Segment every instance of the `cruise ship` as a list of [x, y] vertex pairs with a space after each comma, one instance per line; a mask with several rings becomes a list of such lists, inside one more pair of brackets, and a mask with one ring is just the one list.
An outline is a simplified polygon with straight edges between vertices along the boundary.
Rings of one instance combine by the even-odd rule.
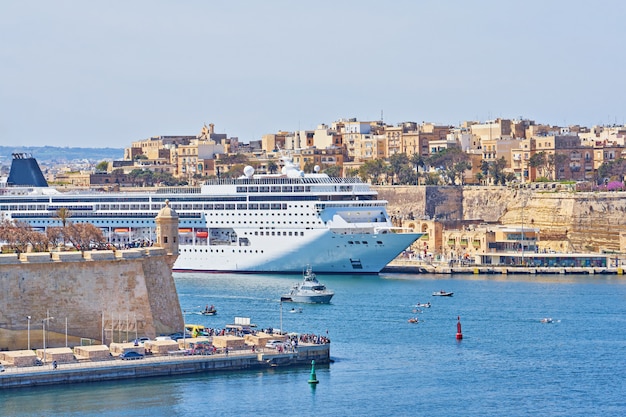
[[386, 209], [387, 201], [377, 199], [377, 192], [358, 179], [330, 177], [323, 173], [304, 174], [286, 157], [282, 158], [285, 165], [280, 174], [256, 175], [252, 167], [246, 167], [242, 178], [209, 180], [203, 186], [161, 188], [153, 192], [60, 192], [48, 186], [35, 160], [29, 155], [15, 153], [8, 181], [0, 187], [0, 219], [26, 222], [36, 230], [45, 231], [47, 227], [60, 226], [59, 209], [69, 210], [69, 222], [90, 222], [100, 228], [109, 242], [118, 247], [149, 244], [155, 240], [155, 216], [168, 199], [179, 215], [179, 256], [174, 266], [175, 271], [259, 273], [300, 273], [304, 265], [311, 265], [321, 274], [377, 273], [422, 235], [393, 226]]

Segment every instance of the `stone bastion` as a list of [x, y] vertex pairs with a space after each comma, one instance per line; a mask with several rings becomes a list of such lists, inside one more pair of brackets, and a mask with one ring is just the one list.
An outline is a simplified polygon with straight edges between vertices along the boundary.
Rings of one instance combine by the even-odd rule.
[[165, 248], [151, 247], [131, 250], [5, 254], [0, 255], [0, 350], [35, 349], [43, 348], [44, 334], [46, 347], [74, 346], [84, 344], [107, 344], [132, 340], [137, 336], [154, 337], [183, 330], [184, 323], [177, 293], [171, 270], [177, 255], [168, 254]]

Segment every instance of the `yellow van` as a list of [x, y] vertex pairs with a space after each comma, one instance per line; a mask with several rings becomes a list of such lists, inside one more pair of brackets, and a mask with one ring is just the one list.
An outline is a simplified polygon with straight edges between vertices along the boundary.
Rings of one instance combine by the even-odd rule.
[[192, 336], [190, 337], [196, 337], [206, 335], [205, 327], [203, 325], [191, 324], [186, 324], [185, 327], [186, 331]]

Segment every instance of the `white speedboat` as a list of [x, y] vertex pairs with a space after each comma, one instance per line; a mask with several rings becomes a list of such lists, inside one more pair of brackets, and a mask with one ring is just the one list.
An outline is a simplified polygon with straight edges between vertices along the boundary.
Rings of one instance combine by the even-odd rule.
[[281, 296], [281, 301], [308, 303], [329, 303], [334, 294], [334, 292], [318, 281], [315, 274], [312, 271], [311, 267], [307, 267], [307, 268], [303, 275], [303, 280], [301, 283], [294, 285], [290, 292]]

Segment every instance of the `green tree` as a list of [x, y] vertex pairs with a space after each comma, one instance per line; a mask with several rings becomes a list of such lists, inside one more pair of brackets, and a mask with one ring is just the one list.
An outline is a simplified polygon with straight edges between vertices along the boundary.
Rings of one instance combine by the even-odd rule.
[[278, 165], [275, 161], [271, 160], [267, 162], [267, 169], [270, 174], [275, 174], [278, 170]]
[[463, 185], [464, 183], [464, 175], [466, 171], [472, 168], [472, 163], [469, 160], [465, 161], [460, 161], [454, 164], [452, 171], [453, 172], [454, 184]]
[[242, 164], [247, 164], [248, 162], [248, 158], [243, 154], [238, 153], [236, 154], [220, 154], [219, 157], [219, 161], [220, 163], [225, 165]]
[[542, 151], [531, 156], [529, 160], [529, 166], [537, 170], [539, 176], [544, 177], [545, 175], [545, 169], [547, 161], [546, 153]]
[[506, 177], [504, 171], [506, 167], [506, 161], [504, 157], [500, 157], [502, 158], [496, 160], [489, 163], [489, 173], [493, 180], [494, 184], [498, 184], [505, 185], [506, 181]]
[[359, 176], [359, 170], [356, 168], [349, 168], [345, 169], [345, 176], [348, 178], [354, 178]]
[[359, 175], [363, 181], [371, 181], [372, 184], [378, 184], [380, 177], [384, 171], [385, 163], [380, 159], [373, 159], [365, 162], [359, 169]]
[[57, 209], [56, 214], [56, 218], [60, 220], [61, 223], [63, 228], [65, 228], [67, 224], [68, 220], [71, 216], [71, 212], [68, 208], [64, 207], [61, 207]]
[[416, 185], [418, 183], [418, 179], [414, 170], [411, 165], [407, 165], [403, 167], [399, 173], [397, 181], [399, 184]]
[[444, 182], [451, 185], [455, 184], [460, 170], [467, 166], [470, 162], [469, 155], [458, 148], [446, 148], [430, 157], [428, 161], [429, 165], [437, 168], [443, 178]]
[[424, 157], [418, 153], [415, 153], [411, 156], [410, 161], [415, 170], [415, 184], [419, 186], [419, 176], [420, 178], [419, 167], [423, 168], [427, 165], [426, 164]]
[[312, 161], [308, 161], [304, 164], [303, 171], [306, 173], [311, 173], [314, 171], [315, 163]]
[[547, 170], [550, 174], [552, 180], [557, 179], [557, 174], [569, 158], [567, 155], [560, 153], [556, 153], [554, 154], [549, 154], [547, 158], [546, 163]]
[[108, 170], [108, 165], [109, 165], [108, 161], [104, 160], [96, 164], [95, 168], [96, 170], [96, 172], [107, 172]]
[[626, 159], [622, 158], [619, 158], [614, 160], [609, 161], [605, 161], [598, 169], [598, 175], [600, 179], [617, 180], [623, 182], [626, 174]]
[[395, 183], [399, 178], [401, 171], [410, 163], [408, 156], [404, 153], [399, 153], [389, 156], [389, 165], [390, 171], [392, 178], [392, 182]]
[[337, 165], [324, 165], [322, 171], [330, 177], [340, 177], [341, 175], [341, 167]]

